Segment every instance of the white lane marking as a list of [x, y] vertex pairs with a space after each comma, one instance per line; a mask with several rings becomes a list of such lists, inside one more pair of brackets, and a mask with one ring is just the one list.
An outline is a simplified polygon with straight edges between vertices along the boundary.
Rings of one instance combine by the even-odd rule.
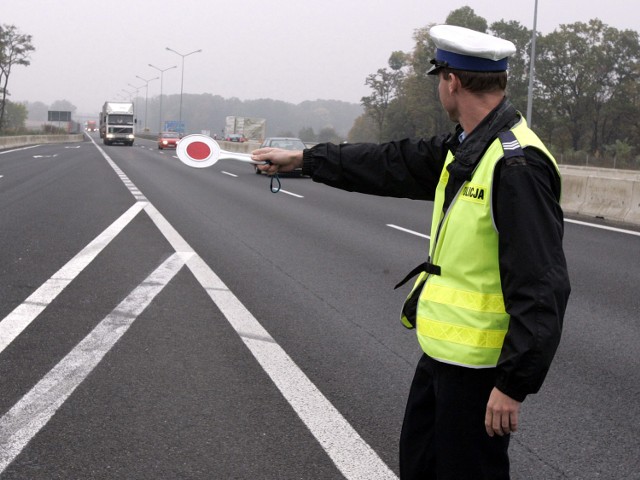
[[[187, 262], [188, 267], [256, 359], [344, 476], [348, 479], [397, 479], [395, 475], [323, 394], [317, 388], [257, 320], [204, 261], [195, 253]], [[150, 203], [144, 209], [176, 251], [194, 252], [183, 238]]]
[[[304, 196], [299, 194], [295, 193], [281, 189], [277, 192], [285, 194], [298, 198], [304, 198]], [[229, 176], [237, 178], [239, 176], [238, 175], [222, 170], [221, 173]]]
[[25, 150], [38, 147], [41, 145], [37, 144], [39, 145], [25, 146], [27, 147], [17, 148], [13, 149], [4, 151], [0, 151], [0, 155], [2, 155], [8, 153]]
[[[602, 229], [610, 231], [632, 235], [636, 236], [640, 236], [640, 232], [629, 230], [613, 227], [602, 225], [595, 224], [582, 221], [568, 219], [564, 218], [565, 223], [570, 223]], [[395, 225], [391, 224], [387, 224], [389, 227], [412, 234], [418, 236], [430, 239], [430, 236], [423, 234]]]
[[[595, 224], [582, 221], [567, 219], [565, 217], [564, 222], [566, 223], [570, 223], [602, 229], [636, 236], [640, 236], [640, 232], [629, 230], [613, 227], [602, 225]], [[423, 234], [401, 227], [391, 224], [387, 224], [389, 227], [415, 235], [430, 239], [430, 236]]]
[[565, 223], [571, 223], [586, 226], [607, 230], [631, 235], [640, 236], [640, 232], [634, 231], [618, 228], [602, 225], [595, 224], [581, 221], [568, 219], [564, 218]]
[[141, 201], [147, 202], [148, 200], [146, 198], [127, 176], [113, 161], [99, 145], [91, 138], [90, 139], [94, 145], [116, 173], [125, 185], [136, 200]]
[[150, 202], [145, 208], [146, 212], [176, 251], [195, 253], [187, 262], [188, 267], [216, 305], [241, 338], [247, 347], [335, 464], [347, 479], [365, 479], [369, 480], [386, 479], [398, 479], [393, 472], [361, 437], [342, 415], [317, 388], [223, 282]]
[[[181, 236], [150, 203], [144, 202], [144, 209], [186, 264], [269, 376], [342, 473], [348, 479], [398, 479], [395, 475], [330, 402], [322, 394], [293, 361], [202, 259], [194, 251]], [[84, 372], [90, 372], [104, 354], [90, 365], [84, 366], [91, 358], [76, 354], [66, 357], [60, 368], [55, 367], [56, 376], [48, 375], [28, 394], [0, 420], [0, 464], [3, 470], [48, 420], [88, 373], [82, 375], [69, 372], [70, 368], [77, 368]], [[74, 387], [69, 386], [54, 399], [47, 397], [46, 392], [54, 393], [62, 385], [51, 385], [51, 379], [69, 377], [77, 379]], [[139, 192], [103, 150], [95, 145], [123, 181], [130, 182], [127, 186], [132, 192]], [[122, 315], [124, 319], [113, 317], [108, 323], [117, 323], [119, 329], [123, 320], [133, 322], [136, 315], [129, 312]], [[84, 339], [73, 352], [83, 352], [96, 349], [85, 345], [95, 341]], [[114, 312], [120, 312], [128, 310], [121, 304]], [[144, 283], [163, 283], [157, 280]], [[127, 298], [138, 298], [133, 293]]]
[[299, 198], [304, 198], [304, 196], [302, 195], [296, 194], [292, 192], [287, 191], [282, 189], [281, 189], [277, 192], [280, 193], [287, 194], [291, 196], [293, 196]]
[[17, 307], [0, 322], [0, 353], [45, 309], [84, 269], [124, 228], [144, 207], [145, 202], [137, 202], [91, 242], [63, 266], [49, 279], [30, 295], [22, 304]]
[[[276, 343], [264, 338], [252, 338], [244, 333], [243, 341], [270, 376], [278, 388], [325, 450], [345, 478], [368, 480], [397, 479], [396, 475], [386, 465], [340, 413], [304, 374], [280, 346]], [[218, 297], [222, 293], [217, 291]]]
[[387, 224], [387, 226], [413, 235], [428, 239], [430, 239], [430, 236], [411, 230], [392, 224]]
[[183, 266], [185, 261], [193, 254], [175, 253], [162, 264], [108, 315], [70, 352], [54, 367], [0, 419], [0, 474], [10, 464], [26, 445], [41, 429], [116, 343], [126, 332], [135, 320]]

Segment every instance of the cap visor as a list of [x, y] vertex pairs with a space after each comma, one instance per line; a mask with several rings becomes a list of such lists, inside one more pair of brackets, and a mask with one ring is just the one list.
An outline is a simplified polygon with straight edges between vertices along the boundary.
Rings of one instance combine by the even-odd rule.
[[427, 75], [434, 75], [438, 73], [443, 68], [447, 67], [448, 63], [446, 61], [442, 61], [435, 58], [430, 61], [432, 65], [432, 67], [427, 71]]

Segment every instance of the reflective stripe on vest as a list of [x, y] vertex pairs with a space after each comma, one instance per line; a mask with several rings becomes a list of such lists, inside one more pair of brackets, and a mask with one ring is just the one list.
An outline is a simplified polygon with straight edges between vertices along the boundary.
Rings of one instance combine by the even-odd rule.
[[[424, 352], [433, 358], [449, 363], [478, 368], [494, 367], [497, 363], [509, 324], [509, 316], [505, 308], [501, 285], [498, 252], [498, 235], [493, 221], [492, 200], [492, 185], [495, 166], [504, 155], [503, 145], [498, 138], [489, 147], [480, 161], [470, 181], [464, 183], [444, 215], [443, 213], [444, 193], [449, 174], [446, 167], [454, 158], [449, 152], [436, 192], [431, 232], [430, 261], [441, 268], [441, 275], [424, 274], [419, 277], [410, 296], [417, 294], [420, 288], [416, 317], [418, 340]], [[555, 166], [555, 160], [523, 119], [511, 130], [520, 145], [535, 147], [548, 156]], [[403, 317], [403, 323], [407, 324], [407, 319]]]

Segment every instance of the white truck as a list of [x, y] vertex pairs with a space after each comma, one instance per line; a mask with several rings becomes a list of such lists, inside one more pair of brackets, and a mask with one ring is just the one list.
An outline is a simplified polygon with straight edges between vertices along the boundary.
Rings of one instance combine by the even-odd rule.
[[103, 106], [100, 116], [100, 135], [105, 145], [110, 145], [114, 143], [122, 143], [129, 146], [133, 145], [135, 137], [134, 128], [136, 121], [134, 117], [134, 104], [131, 102], [111, 102], [107, 101]]

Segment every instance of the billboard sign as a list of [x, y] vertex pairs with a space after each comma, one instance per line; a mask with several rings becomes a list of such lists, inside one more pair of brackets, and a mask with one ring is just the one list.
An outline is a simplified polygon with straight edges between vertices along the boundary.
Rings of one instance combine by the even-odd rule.
[[66, 122], [70, 122], [71, 120], [71, 112], [69, 111], [48, 111], [48, 121]]

